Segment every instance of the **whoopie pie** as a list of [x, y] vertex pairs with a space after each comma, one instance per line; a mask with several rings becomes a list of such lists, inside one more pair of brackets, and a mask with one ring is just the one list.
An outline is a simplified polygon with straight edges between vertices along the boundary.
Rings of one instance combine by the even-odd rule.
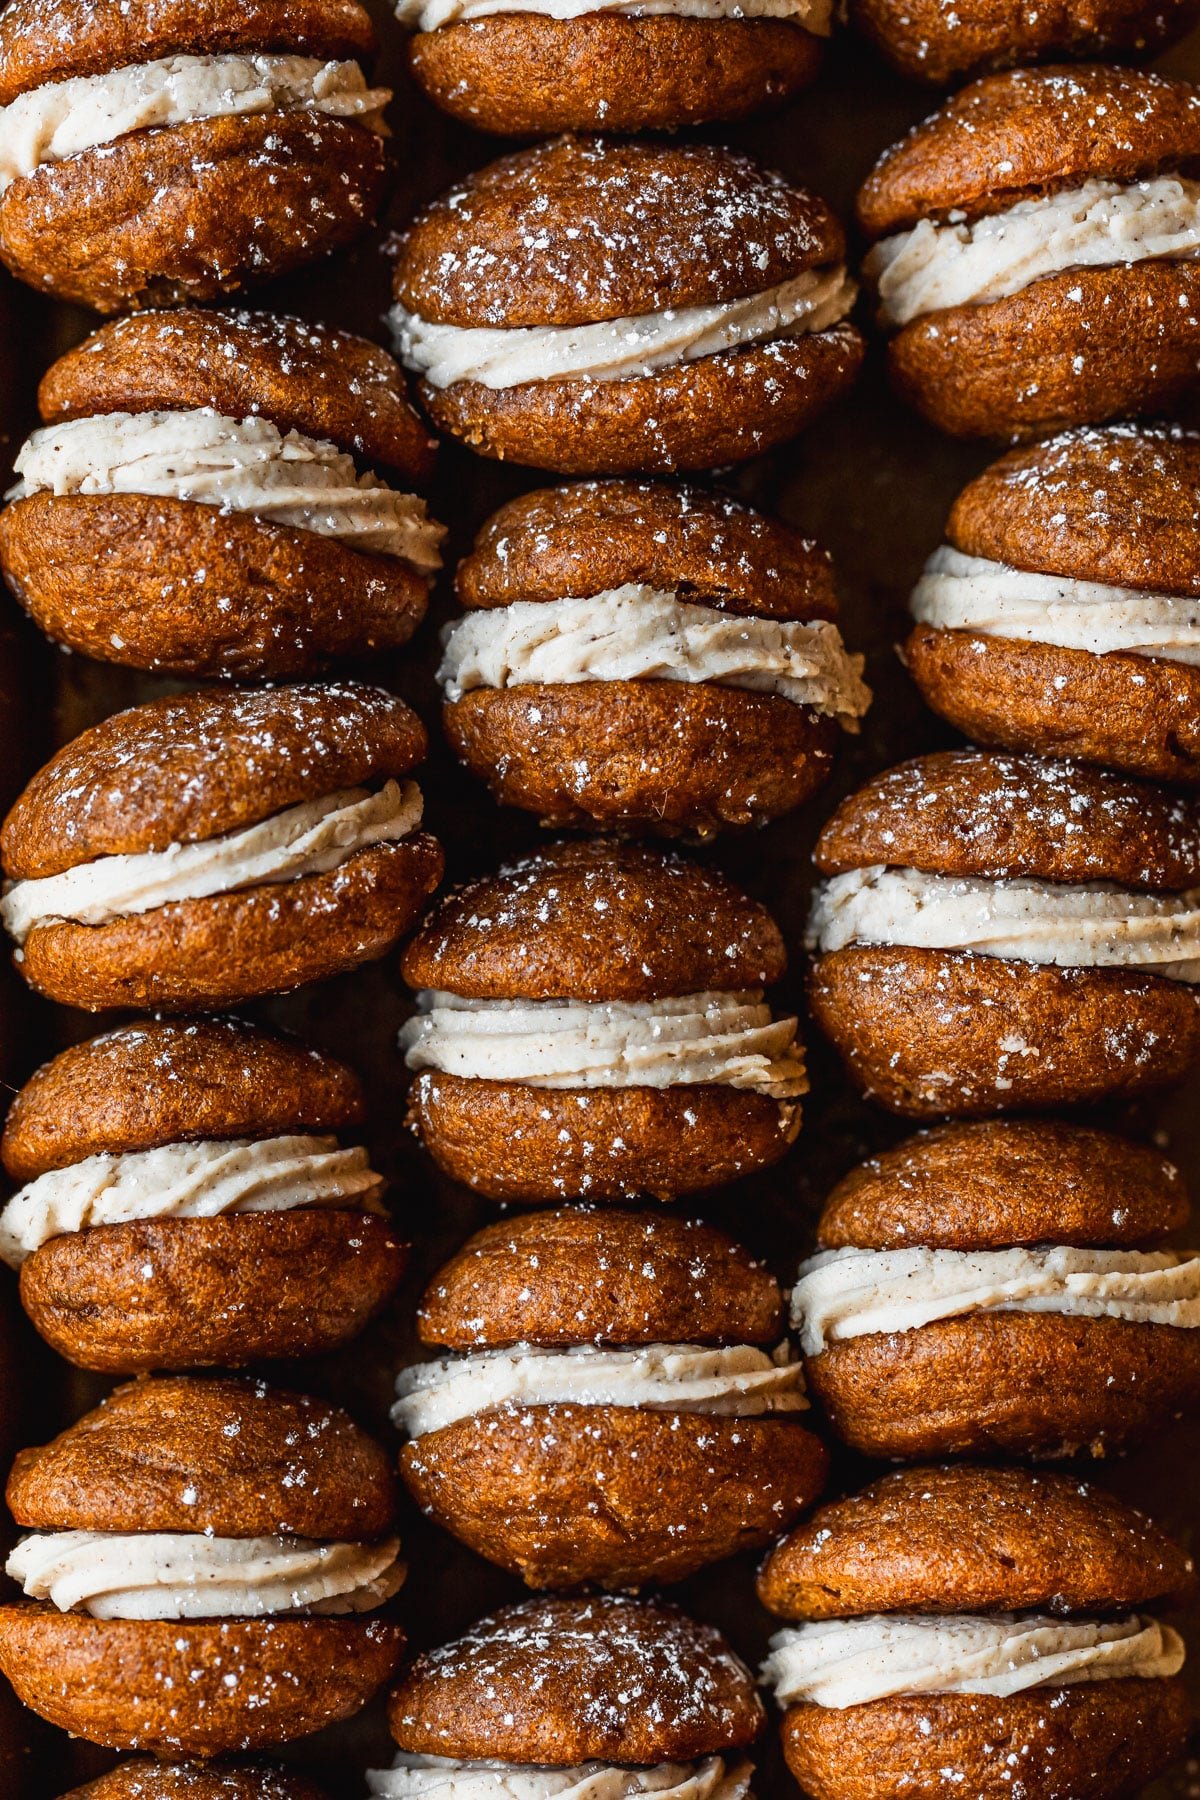
[[409, 707], [382, 689], [348, 683], [173, 695], [115, 714], [75, 738], [32, 779], [7, 816], [0, 838], [6, 884], [0, 910], [26, 981], [45, 997], [90, 1011], [131, 1007], [189, 1011], [224, 1006], [336, 974], [386, 954], [410, 926], [442, 875], [443, 857], [438, 841], [420, 830], [423, 798], [409, 775], [428, 747], [424, 729]]
[[19, 1189], [0, 1212], [0, 1256], [20, 1272], [21, 1301], [38, 1330], [69, 1362], [118, 1374], [317, 1355], [349, 1342], [393, 1293], [406, 1265], [406, 1248], [393, 1231], [381, 1200], [383, 1184], [361, 1147], [341, 1148], [336, 1133], [360, 1126], [366, 1114], [361, 1089], [350, 1070], [326, 1056], [229, 1018], [138, 1021], [68, 1050], [39, 1070], [12, 1103], [0, 1148], [5, 1168]]
[[1200, 548], [1195, 527], [1200, 495], [1200, 436], [1171, 428], [1125, 425], [1079, 429], [1004, 456], [966, 487], [952, 509], [944, 544], [928, 561], [910, 603], [917, 623], [903, 650], [906, 664], [928, 704], [977, 742], [1093, 762], [1166, 781], [1200, 782]]
[[958, 436], [1034, 436], [1051, 429], [1170, 409], [1196, 381], [1200, 364], [1200, 189], [1189, 173], [1200, 152], [1200, 89], [1152, 74], [1093, 64], [991, 75], [970, 85], [882, 157], [858, 195], [859, 222], [874, 245], [864, 267], [877, 288], [881, 323], [892, 332], [888, 362], [897, 390], [939, 427]]
[[325, 1800], [324, 1792], [302, 1775], [255, 1761], [220, 1761], [208, 1763], [163, 1762], [139, 1757], [119, 1763], [113, 1770], [64, 1796], [62, 1800]]
[[457, 593], [467, 611], [446, 633], [441, 668], [446, 733], [469, 769], [489, 783], [498, 800], [538, 813], [545, 823], [700, 835], [777, 816], [806, 800], [829, 772], [839, 726], [854, 731], [871, 698], [861, 679], [862, 659], [847, 654], [836, 624], [837, 599], [828, 555], [798, 532], [713, 491], [617, 481], [536, 491], [509, 503], [487, 521], [457, 575]]
[[1156, 1152], [1103, 1133], [1055, 1123], [988, 1122], [940, 1128], [910, 1141], [853, 1171], [831, 1194], [817, 1226], [818, 1253], [802, 1265], [792, 1299], [792, 1322], [805, 1354], [807, 1382], [839, 1435], [860, 1451], [882, 1458], [999, 1452], [1028, 1455], [1103, 1454], [1200, 1401], [1200, 1254], [1157, 1247], [1188, 1218], [1179, 1173]]
[[776, 1279], [724, 1233], [694, 1221], [607, 1209], [529, 1214], [488, 1227], [470, 1240], [427, 1288], [417, 1320], [421, 1341], [444, 1355], [401, 1370], [393, 1419], [408, 1438], [400, 1469], [422, 1510], [483, 1555], [522, 1576], [530, 1587], [630, 1587], [680, 1578], [735, 1551], [764, 1544], [812, 1502], [823, 1485], [827, 1457], [818, 1440], [794, 1421], [807, 1404], [799, 1363], [783, 1340], [783, 1309]]
[[843, 1054], [856, 1081], [874, 1100], [912, 1117], [976, 1116], [1131, 1095], [1176, 1080], [1200, 1058], [1200, 818], [1193, 798], [1075, 763], [967, 750], [916, 758], [874, 778], [841, 805], [820, 836], [815, 855], [822, 876], [809, 920], [811, 1002], [818, 1022]]
[[369, 13], [352, 0], [93, 0], [11, 0], [0, 16], [0, 256], [14, 274], [34, 287], [105, 313], [214, 297], [281, 274], [348, 243], [375, 216], [387, 184], [384, 111], [391, 93], [368, 87], [360, 64], [376, 47]]
[[245, 1381], [164, 1376], [125, 1386], [47, 1446], [20, 1453], [9, 1478], [6, 1500], [23, 1535], [8, 1560], [7, 1571], [33, 1601], [0, 1606], [0, 1665], [24, 1704], [67, 1731], [111, 1748], [201, 1759], [300, 1738], [358, 1711], [397, 1665], [404, 1635], [392, 1620], [368, 1617], [397, 1591], [405, 1575], [394, 1527], [394, 1491], [386, 1453], [341, 1411], [320, 1401]]
[[1184, 1748], [1191, 1708], [1178, 1672], [1186, 1655], [1180, 1635], [1140, 1609], [1184, 1587], [1193, 1572], [1190, 1558], [1140, 1514], [1076, 1479], [1019, 1470], [951, 1467], [900, 1471], [819, 1510], [774, 1552], [760, 1576], [759, 1595], [770, 1609], [795, 1623], [775, 1636], [763, 1674], [784, 1709], [783, 1744], [788, 1765], [811, 1800], [895, 1800], [954, 1791], [981, 1800], [1037, 1795], [1039, 1800], [1111, 1800], [1137, 1792]]
[[409, 1066], [418, 1073], [411, 1094], [412, 1119], [432, 1157], [447, 1173], [494, 1200], [534, 1202], [648, 1196], [662, 1200], [718, 1185], [779, 1160], [800, 1129], [799, 1099], [808, 1089], [795, 1017], [774, 1018], [762, 989], [782, 975], [787, 960], [781, 936], [769, 913], [716, 872], [644, 847], [595, 840], [549, 846], [454, 891], [424, 922], [401, 960], [404, 979], [417, 993], [417, 1012], [400, 1034]]
[[392, 320], [403, 361], [421, 377], [419, 393], [436, 426], [484, 455], [572, 475], [705, 469], [744, 459], [789, 439], [852, 381], [862, 356], [862, 338], [847, 321], [856, 290], [846, 271], [843, 230], [823, 201], [723, 147], [567, 136], [502, 159], [467, 178], [419, 215], [400, 245]]
[[38, 390], [43, 423], [16, 456], [19, 482], [0, 518], [0, 564], [11, 589], [46, 633], [69, 648], [104, 661], [186, 675], [252, 677], [306, 674], [330, 659], [395, 648], [407, 640], [423, 615], [443, 533], [414, 494], [397, 490], [365, 464], [386, 467], [408, 483], [424, 481], [432, 467], [432, 443], [409, 401], [403, 373], [388, 354], [366, 340], [289, 317], [192, 309], [141, 314], [107, 325], [52, 366]]

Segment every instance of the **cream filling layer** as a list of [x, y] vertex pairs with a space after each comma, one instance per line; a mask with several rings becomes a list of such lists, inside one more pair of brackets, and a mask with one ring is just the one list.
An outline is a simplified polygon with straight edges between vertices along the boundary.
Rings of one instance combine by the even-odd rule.
[[896, 1696], [951, 1692], [1006, 1697], [1028, 1689], [1112, 1679], [1170, 1677], [1178, 1672], [1186, 1658], [1183, 1641], [1173, 1629], [1146, 1618], [1065, 1621], [1045, 1616], [893, 1615], [804, 1622], [774, 1636], [762, 1675], [783, 1707], [801, 1703], [846, 1708]]
[[1120, 1320], [1193, 1329], [1200, 1327], [1200, 1253], [1143, 1252], [1058, 1247], [967, 1252], [916, 1247], [878, 1251], [844, 1248], [821, 1253], [803, 1263], [792, 1296], [792, 1321], [806, 1356], [817, 1356], [831, 1344], [869, 1334], [906, 1332], [940, 1319], [991, 1312], [1047, 1313]]
[[985, 304], [1013, 295], [1039, 279], [1072, 270], [1133, 264], [1143, 260], [1190, 260], [1200, 253], [1200, 183], [1166, 175], [1128, 185], [1092, 179], [1076, 189], [1028, 200], [969, 223], [952, 214], [943, 225], [924, 219], [915, 228], [883, 239], [866, 257], [863, 270], [878, 284], [881, 322], [897, 327], [930, 313], [957, 306]]
[[939, 629], [970, 631], [985, 636], [1045, 644], [1100, 655], [1118, 652], [1200, 666], [1200, 598], [1141, 591], [1094, 581], [1029, 572], [942, 546], [930, 557], [910, 599], [911, 612], [918, 621]]
[[8, 1559], [6, 1571], [32, 1599], [50, 1602], [62, 1612], [83, 1611], [98, 1619], [176, 1620], [227, 1617], [249, 1618], [288, 1613], [350, 1614], [373, 1610], [392, 1597], [403, 1583], [405, 1572], [397, 1537], [378, 1544], [328, 1543], [278, 1536], [241, 1539], [194, 1533], [129, 1534], [65, 1531], [31, 1534], [20, 1541]]
[[832, 28], [832, 0], [396, 0], [395, 12], [402, 25], [423, 33], [500, 14], [529, 13], [550, 19], [569, 20], [600, 12], [634, 17], [675, 16], [719, 20], [723, 19], [770, 18], [789, 20], [816, 35], [828, 36]]
[[20, 1189], [0, 1211], [0, 1258], [15, 1269], [44, 1243], [62, 1235], [135, 1220], [210, 1218], [232, 1213], [269, 1212], [354, 1205], [380, 1211], [376, 1197], [381, 1182], [362, 1147], [340, 1148], [333, 1136], [288, 1135], [259, 1140], [205, 1141], [169, 1144], [141, 1151], [95, 1155], [69, 1166], [44, 1173]]
[[670, 1763], [638, 1769], [595, 1762], [563, 1768], [451, 1759], [398, 1752], [390, 1769], [367, 1771], [368, 1792], [379, 1800], [637, 1800], [646, 1795], [658, 1800], [747, 1800], [754, 1765], [744, 1760], [728, 1765], [716, 1755], [693, 1763]]
[[397, 557], [424, 574], [438, 570], [444, 528], [429, 518], [424, 500], [392, 489], [371, 472], [359, 474], [353, 458], [331, 443], [293, 431], [283, 433], [266, 418], [236, 419], [206, 409], [107, 414], [68, 421], [34, 431], [14, 463], [21, 481], [8, 493], [11, 500], [45, 491], [58, 496], [138, 495], [171, 498], [210, 506], [222, 512], [248, 514], [277, 525], [333, 538], [363, 552]]
[[0, 110], [0, 192], [15, 179], [32, 175], [38, 168], [111, 143], [129, 133], [223, 117], [309, 111], [355, 120], [377, 134], [387, 135], [382, 113], [392, 96], [389, 89], [369, 89], [359, 65], [353, 61], [329, 62], [293, 55], [231, 54], [227, 55], [177, 55], [96, 75], [47, 84], [21, 95]]
[[647, 376], [660, 369], [785, 336], [821, 332], [846, 317], [858, 292], [843, 266], [807, 271], [762, 293], [727, 302], [679, 308], [585, 325], [512, 328], [469, 328], [433, 323], [397, 304], [390, 315], [400, 357], [407, 367], [440, 389], [462, 381], [474, 381], [494, 390], [556, 379], [623, 380]]
[[516, 1082], [548, 1088], [699, 1085], [714, 1084], [754, 1090], [784, 1101], [807, 1093], [803, 1049], [796, 1037], [798, 1021], [793, 1017], [775, 1019], [758, 991], [704, 993], [639, 1002], [584, 1003], [469, 1000], [447, 992], [425, 991], [417, 995], [418, 1013], [404, 1025], [399, 1038], [410, 1069], [428, 1068], [467, 1078]]
[[421, 824], [423, 798], [415, 783], [390, 780], [377, 793], [356, 787], [296, 805], [242, 830], [194, 843], [176, 843], [161, 851], [106, 856], [51, 876], [10, 883], [0, 899], [0, 922], [20, 946], [35, 926], [68, 921], [94, 926], [180, 902], [265, 885], [273, 885], [334, 870], [362, 849], [404, 838]]
[[815, 893], [807, 933], [808, 946], [827, 954], [861, 942], [947, 950], [1068, 967], [1126, 967], [1190, 983], [1200, 981], [1200, 888], [1180, 894], [1148, 895], [1105, 884], [1061, 884], [1032, 879], [991, 880], [950, 876], [876, 865], [840, 874], [821, 884]]
[[450, 702], [477, 688], [502, 689], [524, 685], [651, 680], [717, 684], [775, 694], [839, 720], [846, 729], [855, 730], [871, 699], [862, 679], [863, 658], [847, 654], [838, 627], [829, 621], [797, 622], [743, 616], [680, 600], [675, 593], [630, 583], [589, 597], [514, 604], [469, 612], [447, 630], [438, 678]]
[[753, 1417], [807, 1408], [802, 1368], [785, 1343], [772, 1355], [750, 1346], [715, 1349], [669, 1343], [614, 1349], [581, 1344], [562, 1351], [528, 1345], [418, 1364], [402, 1370], [397, 1379], [392, 1421], [412, 1439], [464, 1419], [500, 1409], [558, 1405], [609, 1406], [732, 1417]]

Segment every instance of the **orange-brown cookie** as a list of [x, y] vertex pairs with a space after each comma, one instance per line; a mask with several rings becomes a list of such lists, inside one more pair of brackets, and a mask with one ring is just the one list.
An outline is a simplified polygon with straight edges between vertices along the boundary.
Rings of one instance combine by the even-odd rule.
[[121, 1762], [111, 1771], [64, 1796], [61, 1800], [325, 1800], [322, 1791], [302, 1775], [258, 1762], [161, 1763], [145, 1757]]
[[1194, 22], [1197, 10], [1192, 0], [1094, 0], [1082, 7], [1065, 0], [1031, 9], [1014, 0], [994, 0], [972, 6], [969, 12], [950, 11], [933, 0], [849, 0], [849, 18], [902, 76], [943, 86], [964, 75], [1060, 57], [1092, 58], [1097, 56], [1140, 59], [1182, 36]]

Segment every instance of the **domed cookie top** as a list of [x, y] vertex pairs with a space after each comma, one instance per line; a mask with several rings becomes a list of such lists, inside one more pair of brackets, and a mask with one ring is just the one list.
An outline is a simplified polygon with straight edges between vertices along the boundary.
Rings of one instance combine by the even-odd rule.
[[120, 1763], [108, 1773], [63, 1796], [61, 1800], [324, 1800], [323, 1791], [299, 1773], [256, 1763], [164, 1763], [141, 1757]]

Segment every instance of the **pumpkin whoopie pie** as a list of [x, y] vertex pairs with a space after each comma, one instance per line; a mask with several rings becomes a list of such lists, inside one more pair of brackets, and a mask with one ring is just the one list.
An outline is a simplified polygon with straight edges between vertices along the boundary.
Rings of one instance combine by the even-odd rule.
[[336, 1133], [361, 1125], [365, 1110], [359, 1082], [347, 1068], [323, 1055], [228, 1018], [191, 1021], [147, 1020], [125, 1026], [66, 1051], [35, 1074], [9, 1110], [0, 1152], [18, 1191], [0, 1212], [0, 1256], [20, 1272], [22, 1304], [38, 1329], [58, 1352], [77, 1365], [118, 1374], [317, 1355], [348, 1342], [396, 1290], [407, 1250], [392, 1230], [381, 1200], [383, 1184], [362, 1148], [341, 1148]]
[[8, 1560], [7, 1571], [36, 1602], [0, 1606], [0, 1665], [23, 1702], [57, 1725], [107, 1747], [202, 1759], [302, 1737], [359, 1710], [396, 1666], [404, 1636], [392, 1620], [366, 1617], [396, 1593], [405, 1575], [393, 1529], [395, 1496], [386, 1453], [339, 1409], [256, 1382], [167, 1376], [133, 1382], [44, 1447], [19, 1454], [7, 1486], [8, 1505], [24, 1535]]
[[776, 1634], [763, 1674], [784, 1709], [783, 1747], [790, 1768], [811, 1800], [895, 1800], [955, 1792], [980, 1800], [1035, 1794], [1039, 1800], [1111, 1800], [1137, 1792], [1182, 1750], [1189, 1725], [1189, 1700], [1178, 1674], [1186, 1653], [1178, 1633], [1140, 1610], [1188, 1583], [1191, 1561], [1141, 1514], [1079, 1480], [1010, 1469], [951, 1467], [894, 1472], [853, 1496], [822, 1507], [772, 1554], [760, 1577], [759, 1594], [769, 1609], [796, 1623]]
[[842, 804], [821, 834], [814, 857], [825, 879], [815, 893], [807, 941], [816, 954], [809, 984], [813, 1011], [868, 1095], [899, 1113], [919, 1118], [975, 1116], [1126, 1096], [1179, 1079], [1200, 1057], [1200, 816], [1193, 798], [1072, 762], [963, 750], [917, 758], [878, 775]]
[[409, 928], [442, 874], [443, 857], [438, 841], [420, 830], [422, 796], [408, 774], [427, 749], [424, 729], [409, 708], [383, 689], [351, 684], [178, 694], [113, 715], [70, 742], [31, 780], [4, 822], [0, 845], [7, 882], [0, 910], [26, 981], [48, 998], [91, 1011], [130, 1007], [188, 1011], [224, 1006], [340, 973], [385, 954]]
[[845, 269], [843, 231], [823, 200], [719, 146], [563, 137], [503, 159], [468, 177], [419, 216], [400, 245], [392, 319], [403, 361], [420, 376], [420, 395], [436, 426], [484, 455], [570, 474], [653, 472], [709, 468], [744, 459], [789, 439], [853, 379], [862, 356], [862, 339], [847, 319], [856, 291]]
[[255, 1761], [196, 1763], [161, 1762], [141, 1757], [122, 1762], [109, 1772], [64, 1796], [62, 1800], [326, 1800], [323, 1791], [302, 1775]]
[[799, 1098], [808, 1090], [796, 1018], [774, 1018], [761, 990], [782, 975], [787, 955], [770, 914], [715, 872], [647, 848], [595, 840], [550, 846], [454, 891], [424, 922], [402, 958], [403, 975], [417, 994], [417, 1013], [400, 1034], [409, 1065], [418, 1072], [411, 1099], [413, 1120], [429, 1152], [447, 1173], [494, 1200], [531, 1202], [649, 1196], [663, 1200], [718, 1185], [779, 1160], [800, 1129]]
[[1174, 428], [1124, 425], [1076, 430], [1007, 454], [967, 486], [954, 505], [943, 544], [929, 560], [910, 603], [917, 623], [904, 648], [904, 660], [928, 704], [977, 742], [1094, 762], [1165, 781], [1200, 782], [1200, 551], [1195, 524], [1200, 495], [1200, 437]]
[[374, 216], [384, 196], [388, 173], [383, 112], [391, 93], [367, 87], [360, 64], [376, 47], [369, 14], [354, 0], [100, 0], [11, 0], [0, 16], [0, 257], [23, 282], [106, 313], [218, 296], [281, 274], [348, 243]]
[[713, 492], [615, 480], [533, 492], [509, 503], [487, 521], [457, 575], [458, 596], [468, 610], [446, 633], [441, 667], [447, 736], [470, 769], [489, 783], [498, 800], [537, 812], [545, 823], [698, 835], [769, 819], [805, 801], [829, 772], [839, 725], [855, 731], [870, 697], [861, 680], [862, 658], [848, 656], [835, 622], [837, 602], [828, 555], [793, 529]]
[[864, 266], [878, 290], [881, 323], [893, 332], [888, 361], [897, 390], [939, 427], [957, 436], [1035, 436], [1049, 429], [1167, 410], [1197, 381], [1200, 357], [1200, 189], [1189, 173], [1200, 154], [1200, 89], [1155, 75], [1092, 64], [991, 75], [969, 86], [883, 156], [859, 193], [858, 220], [875, 244]]
[[357, 656], [402, 645], [422, 618], [443, 532], [414, 494], [400, 491], [359, 462], [395, 470], [406, 484], [423, 480], [432, 468], [432, 445], [408, 399], [403, 372], [387, 353], [363, 339], [285, 316], [185, 309], [140, 314], [105, 326], [51, 367], [39, 389], [43, 421], [16, 458], [19, 481], [0, 517], [0, 564], [11, 589], [45, 632], [69, 648], [100, 660], [179, 674], [246, 677], [304, 675], [334, 656]]
[[535, 1587], [633, 1587], [682, 1577], [728, 1554], [764, 1543], [817, 1497], [827, 1461], [819, 1441], [794, 1421], [805, 1401], [800, 1367], [783, 1338], [783, 1312], [776, 1280], [725, 1233], [692, 1221], [606, 1209], [529, 1214], [488, 1227], [470, 1240], [427, 1288], [418, 1319], [421, 1340], [449, 1354], [402, 1370], [392, 1417], [408, 1438], [401, 1469], [413, 1498], [440, 1524]]
[[818, 1253], [803, 1265], [792, 1298], [792, 1322], [805, 1353], [807, 1381], [840, 1437], [868, 1455], [884, 1458], [995, 1452], [1037, 1455], [1102, 1454], [1200, 1401], [1200, 1254], [1157, 1248], [1188, 1216], [1178, 1172], [1155, 1152], [1099, 1132], [1053, 1123], [989, 1122], [941, 1128], [917, 1137], [854, 1171], [832, 1192], [817, 1227]]

